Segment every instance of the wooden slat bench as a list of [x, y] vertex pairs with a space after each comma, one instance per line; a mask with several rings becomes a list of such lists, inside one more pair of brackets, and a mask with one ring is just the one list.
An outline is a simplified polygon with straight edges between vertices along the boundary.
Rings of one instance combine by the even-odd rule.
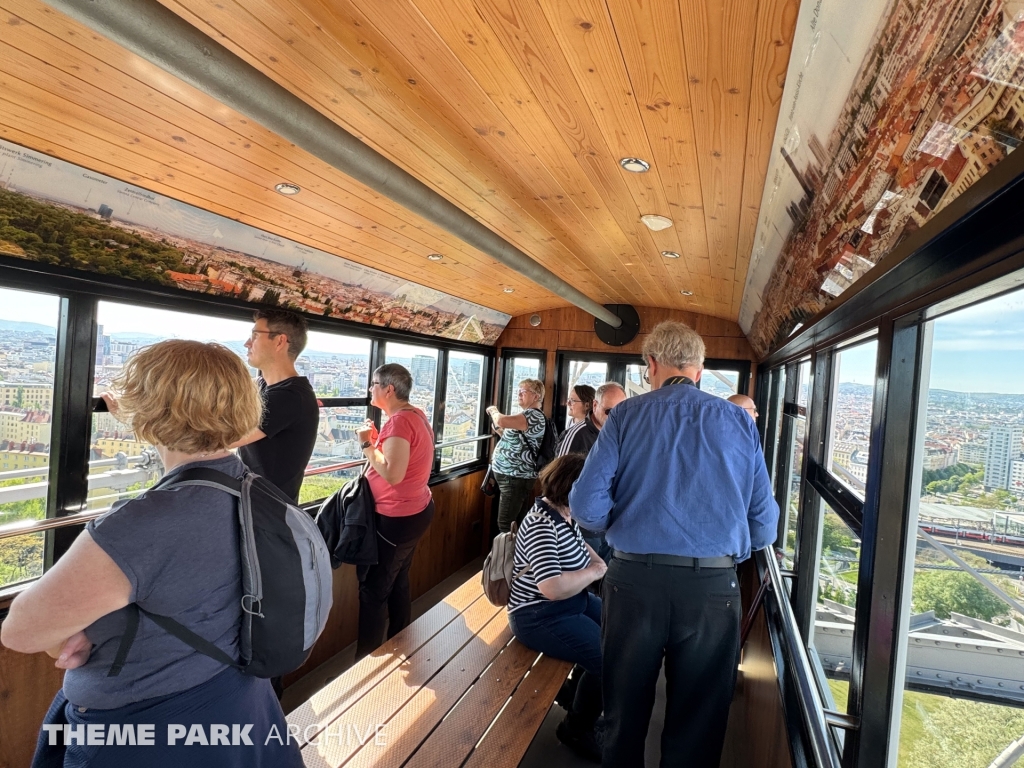
[[504, 609], [492, 606], [483, 596], [479, 573], [401, 632], [292, 712], [287, 718], [291, 732], [298, 735], [307, 768], [369, 767], [412, 768], [517, 766], [541, 724], [572, 665], [529, 650], [513, 638]]

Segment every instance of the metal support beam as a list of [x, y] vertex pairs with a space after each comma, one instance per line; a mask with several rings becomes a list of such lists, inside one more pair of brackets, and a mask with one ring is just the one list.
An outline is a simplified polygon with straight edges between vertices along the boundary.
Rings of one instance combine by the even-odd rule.
[[47, 0], [48, 4], [261, 125], [370, 188], [437, 225], [535, 283], [561, 297], [616, 329], [621, 325], [620, 318], [566, 282], [403, 169], [374, 150], [275, 81], [154, 0]]

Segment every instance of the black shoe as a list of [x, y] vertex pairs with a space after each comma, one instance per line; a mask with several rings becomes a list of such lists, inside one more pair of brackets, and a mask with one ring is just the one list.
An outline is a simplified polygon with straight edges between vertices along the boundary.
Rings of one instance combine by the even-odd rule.
[[578, 756], [596, 763], [601, 763], [602, 757], [602, 734], [597, 728], [579, 729], [572, 726], [568, 716], [556, 727], [556, 736], [559, 741], [566, 746]]

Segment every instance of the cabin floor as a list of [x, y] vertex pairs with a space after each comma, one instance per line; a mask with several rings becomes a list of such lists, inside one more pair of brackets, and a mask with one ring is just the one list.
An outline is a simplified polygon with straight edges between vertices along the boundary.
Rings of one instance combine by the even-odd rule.
[[[552, 764], [563, 768], [593, 768], [594, 764], [577, 756], [559, 742], [555, 735], [556, 728], [566, 712], [555, 704], [551, 709], [521, 763], [519, 768], [549, 768]], [[282, 699], [283, 710], [287, 713], [296, 708], [328, 683], [351, 667], [354, 661], [355, 647], [354, 643], [287, 688]], [[412, 607], [412, 620], [416, 620], [481, 569], [484, 558], [477, 558], [414, 601]], [[660, 761], [660, 736], [664, 721], [666, 682], [663, 673], [659, 680], [653, 716], [647, 742], [646, 765], [650, 768], [656, 768]]]

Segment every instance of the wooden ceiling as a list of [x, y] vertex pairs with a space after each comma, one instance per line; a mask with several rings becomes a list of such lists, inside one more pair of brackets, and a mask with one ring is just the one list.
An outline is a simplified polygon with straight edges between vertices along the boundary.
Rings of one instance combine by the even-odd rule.
[[[690, 310], [733, 320], [738, 317], [799, 2], [780, 0], [161, 0], [164, 4], [597, 301]], [[0, 137], [303, 243], [514, 315], [561, 306], [566, 302], [280, 138], [36, 0], [0, 0]], [[647, 212], [670, 217], [675, 226], [655, 234], [638, 221]], [[624, 157], [645, 158], [653, 167], [645, 174], [626, 173], [617, 162]], [[272, 190], [281, 180], [301, 185], [302, 194], [287, 199]], [[661, 257], [663, 249], [683, 254], [677, 261]], [[447, 257], [436, 264], [424, 258], [435, 251]]]

